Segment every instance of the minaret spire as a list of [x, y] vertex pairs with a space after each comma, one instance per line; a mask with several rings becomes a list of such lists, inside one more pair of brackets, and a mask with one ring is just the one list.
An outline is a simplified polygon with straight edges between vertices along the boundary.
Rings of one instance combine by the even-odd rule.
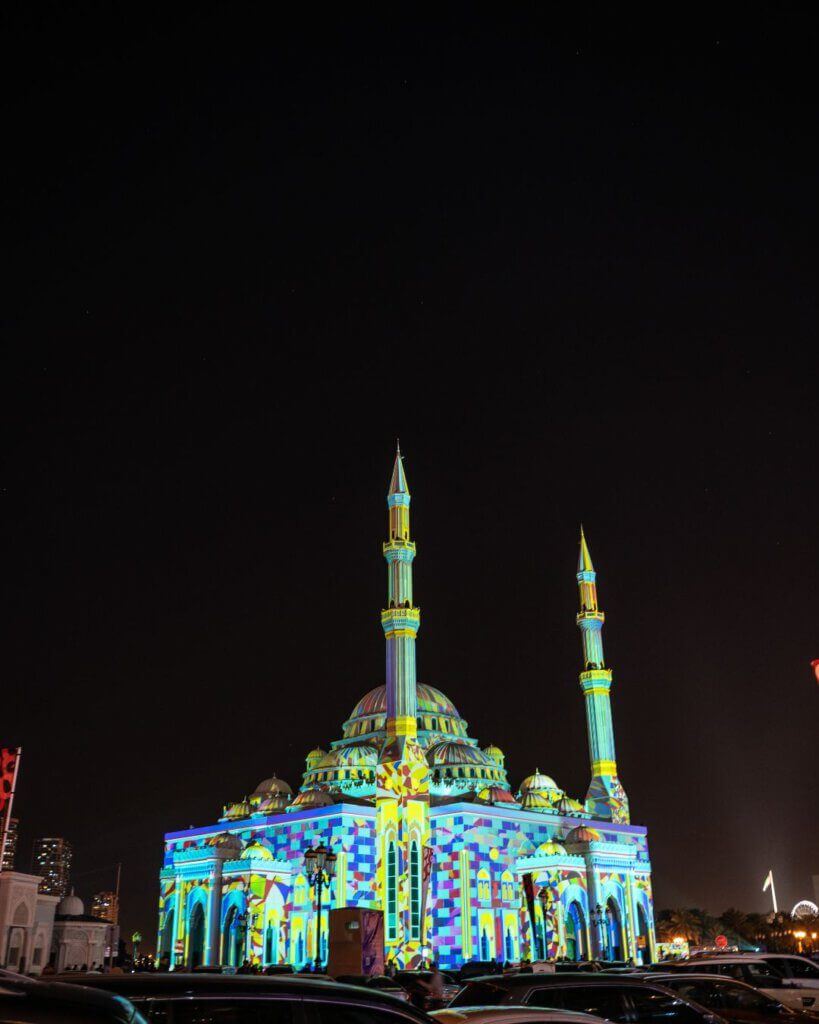
[[583, 670], [580, 674], [580, 683], [585, 697], [592, 779], [586, 801], [588, 809], [597, 816], [619, 822], [629, 822], [628, 800], [618, 776], [614, 740], [610, 696], [612, 673], [605, 665], [602, 632], [605, 616], [598, 606], [596, 575], [582, 525], [581, 524], [577, 575], [580, 609], [576, 619], [581, 632], [583, 651]]

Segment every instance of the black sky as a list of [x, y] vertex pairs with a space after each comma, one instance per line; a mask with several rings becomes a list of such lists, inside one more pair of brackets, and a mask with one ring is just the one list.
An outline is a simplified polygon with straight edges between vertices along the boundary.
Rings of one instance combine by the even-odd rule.
[[480, 739], [504, 747], [513, 783], [538, 765], [578, 796], [588, 780], [573, 572], [579, 521], [584, 520], [599, 575], [620, 765], [636, 821], [649, 825], [658, 904], [764, 908], [761, 881], [772, 866], [783, 905], [807, 895], [819, 862], [817, 748], [819, 693], [808, 664], [819, 652], [816, 381], [817, 181], [815, 24], [781, 5], [759, 6], [752, 20], [630, 26], [594, 20], [570, 30], [531, 8], [480, 20], [472, 7], [287, 22], [220, 5], [190, 16], [142, 7], [7, 14], [5, 217], [12, 266], [2, 311], [8, 356], [4, 376], [5, 623], [2, 741], [25, 746], [18, 800], [26, 865], [35, 835], [64, 834], [76, 844], [76, 886], [84, 897], [112, 880], [105, 866], [123, 860], [124, 927], [152, 934], [162, 832], [209, 821], [273, 770], [297, 785], [307, 749], [333, 740], [358, 697], [382, 680], [384, 498], [395, 435], [401, 436], [413, 498], [417, 597], [422, 609], [418, 675], [448, 693]]

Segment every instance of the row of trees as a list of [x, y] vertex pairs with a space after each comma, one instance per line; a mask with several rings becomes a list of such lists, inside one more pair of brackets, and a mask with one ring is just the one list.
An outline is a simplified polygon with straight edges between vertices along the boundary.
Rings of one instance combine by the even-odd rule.
[[729, 908], [716, 918], [700, 908], [675, 908], [661, 911], [657, 917], [656, 928], [658, 939], [665, 942], [681, 936], [695, 946], [713, 946], [718, 935], [724, 935], [730, 944], [741, 948], [760, 947], [775, 952], [796, 952], [819, 948], [819, 917], [794, 919], [789, 913], [768, 914], [746, 913], [736, 908]]

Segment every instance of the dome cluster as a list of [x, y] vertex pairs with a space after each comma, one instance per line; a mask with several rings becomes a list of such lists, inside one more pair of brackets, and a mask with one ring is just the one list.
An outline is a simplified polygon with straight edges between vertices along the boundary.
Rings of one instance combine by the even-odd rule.
[[[461, 798], [486, 804], [519, 807], [524, 810], [574, 817], [589, 817], [584, 804], [568, 796], [551, 777], [537, 770], [523, 780], [514, 796], [507, 780], [504, 751], [492, 743], [483, 748], [468, 735], [467, 724], [449, 698], [437, 688], [418, 683], [417, 688], [417, 724], [419, 745], [424, 749], [429, 767], [430, 792], [433, 800], [443, 801]], [[342, 739], [334, 742], [327, 751], [319, 746], [307, 753], [301, 789], [295, 797], [287, 783], [273, 776], [260, 782], [251, 795], [224, 808], [222, 820], [239, 820], [258, 815], [272, 815], [328, 806], [342, 800], [372, 802], [375, 796], [377, 766], [386, 734], [386, 688], [383, 684], [369, 691], [355, 706], [343, 727]]]
[[239, 820], [255, 815], [272, 815], [279, 814], [286, 810], [292, 800], [292, 788], [285, 782], [274, 775], [269, 778], [262, 780], [251, 795], [242, 800], [225, 806], [220, 820]]

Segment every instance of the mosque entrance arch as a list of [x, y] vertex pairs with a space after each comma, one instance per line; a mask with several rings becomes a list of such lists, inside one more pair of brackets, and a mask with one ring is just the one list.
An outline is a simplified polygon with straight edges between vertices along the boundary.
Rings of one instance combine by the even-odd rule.
[[605, 933], [606, 959], [613, 961], [623, 960], [622, 925], [620, 909], [615, 899], [611, 897], [607, 900], [605, 918]]
[[197, 901], [190, 915], [188, 935], [188, 967], [193, 968], [201, 966], [204, 962], [205, 924], [203, 904]]
[[587, 959], [586, 938], [586, 925], [584, 913], [579, 903], [575, 900], [570, 903], [565, 918], [565, 929], [566, 955], [568, 959], [577, 961]]

